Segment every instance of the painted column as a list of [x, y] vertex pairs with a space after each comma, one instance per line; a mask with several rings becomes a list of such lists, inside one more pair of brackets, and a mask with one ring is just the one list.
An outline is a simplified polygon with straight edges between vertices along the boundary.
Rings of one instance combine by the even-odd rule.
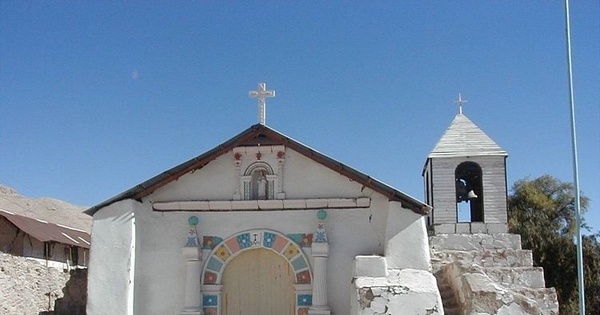
[[235, 169], [235, 185], [234, 200], [242, 200], [242, 196], [240, 190], [242, 185], [241, 176], [241, 166], [242, 154], [238, 152], [236, 152], [234, 156], [235, 162], [234, 161]]
[[314, 266], [313, 267], [313, 292], [312, 305], [309, 309], [308, 314], [315, 315], [328, 315], [332, 313], [328, 305], [327, 292], [327, 266], [329, 247], [327, 237], [325, 230], [324, 221], [327, 216], [327, 212], [324, 210], [320, 210], [316, 213], [319, 220], [313, 242], [311, 246]]
[[191, 216], [188, 221], [190, 225], [186, 246], [184, 246], [182, 250], [186, 265], [186, 275], [185, 298], [184, 310], [179, 314], [184, 315], [202, 315], [202, 296], [200, 287], [201, 269], [202, 265], [201, 246], [197, 233], [196, 227], [200, 220], [195, 216]]
[[283, 182], [284, 178], [283, 175], [285, 159], [285, 154], [284, 149], [282, 150], [277, 152], [278, 169], [277, 172], [277, 187], [276, 194], [275, 198], [280, 200], [285, 199], [285, 194], [283, 190]]

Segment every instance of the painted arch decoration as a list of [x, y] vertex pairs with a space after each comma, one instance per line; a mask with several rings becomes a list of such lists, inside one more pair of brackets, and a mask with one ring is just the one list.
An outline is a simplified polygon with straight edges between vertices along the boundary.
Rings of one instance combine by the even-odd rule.
[[244, 251], [261, 248], [271, 250], [285, 259], [291, 267], [295, 275], [294, 280], [296, 295], [295, 315], [307, 315], [309, 308], [312, 304], [312, 282], [313, 278], [309, 262], [298, 243], [291, 238], [275, 231], [269, 230], [252, 230], [236, 234], [216, 244], [211, 252], [203, 269], [201, 278], [203, 286], [202, 303], [205, 315], [221, 315], [221, 307], [222, 276], [227, 264]]
[[228, 263], [236, 256], [246, 250], [261, 248], [267, 249], [273, 251], [283, 257], [290, 265], [295, 274], [295, 284], [312, 284], [312, 273], [310, 269], [309, 261], [298, 244], [290, 238], [278, 232], [269, 230], [253, 230], [251, 231], [245, 231], [234, 235], [221, 242], [214, 248], [208, 258], [202, 273], [202, 283], [205, 285], [217, 285], [221, 284], [223, 271]]

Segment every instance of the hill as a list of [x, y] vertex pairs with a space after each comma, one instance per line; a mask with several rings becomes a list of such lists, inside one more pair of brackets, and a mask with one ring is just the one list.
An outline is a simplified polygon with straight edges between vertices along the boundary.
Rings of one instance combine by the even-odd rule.
[[39, 198], [29, 198], [20, 194], [18, 191], [8, 186], [0, 185], [0, 209], [12, 212], [21, 215], [71, 227], [81, 229], [91, 234], [92, 218], [82, 212], [87, 208], [75, 205], [57, 199], [45, 197]]

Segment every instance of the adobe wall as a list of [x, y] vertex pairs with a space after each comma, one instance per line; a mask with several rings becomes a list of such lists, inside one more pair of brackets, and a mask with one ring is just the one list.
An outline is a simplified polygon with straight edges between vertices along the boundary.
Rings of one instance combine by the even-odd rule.
[[[57, 299], [65, 296], [63, 289], [71, 277], [71, 274], [60, 269], [44, 266], [38, 262], [23, 257], [15, 256], [0, 252], [0, 314], [19, 314], [36, 315], [40, 313], [55, 310], [55, 303]], [[63, 309], [68, 311], [54, 314], [86, 314], [74, 311], [80, 305], [85, 305], [87, 278], [86, 269], [73, 271], [76, 275], [69, 283], [69, 288], [66, 292], [67, 296], [63, 305]]]

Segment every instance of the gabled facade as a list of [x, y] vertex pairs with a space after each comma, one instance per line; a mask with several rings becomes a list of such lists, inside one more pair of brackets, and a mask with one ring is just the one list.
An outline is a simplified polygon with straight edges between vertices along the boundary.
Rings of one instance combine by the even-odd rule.
[[[431, 270], [426, 227], [423, 218], [431, 207], [369, 176], [324, 155], [264, 125], [258, 124], [204, 154], [171, 169], [86, 211], [94, 219], [88, 292], [87, 314], [237, 314], [243, 309], [245, 314], [374, 314], [386, 308], [395, 314], [442, 314], [441, 300]], [[401, 286], [402, 294], [393, 291]]]
[[426, 202], [434, 208], [428, 219], [430, 228], [436, 233], [507, 233], [507, 202], [506, 163], [507, 153], [465, 115], [461, 112], [455, 118], [429, 155], [425, 164], [422, 175], [425, 181]]

